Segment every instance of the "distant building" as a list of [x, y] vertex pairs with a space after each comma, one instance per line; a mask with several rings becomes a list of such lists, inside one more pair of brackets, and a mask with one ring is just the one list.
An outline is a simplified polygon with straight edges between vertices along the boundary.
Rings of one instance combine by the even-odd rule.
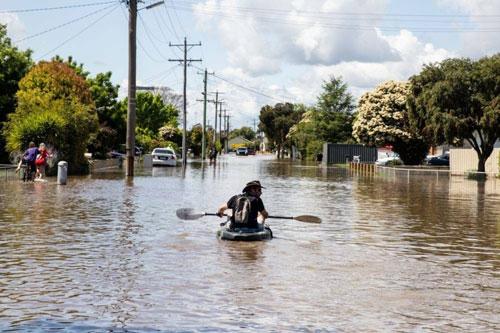
[[230, 151], [235, 151], [237, 148], [242, 147], [253, 147], [253, 142], [247, 139], [242, 136], [238, 136], [229, 140], [228, 141], [228, 147]]

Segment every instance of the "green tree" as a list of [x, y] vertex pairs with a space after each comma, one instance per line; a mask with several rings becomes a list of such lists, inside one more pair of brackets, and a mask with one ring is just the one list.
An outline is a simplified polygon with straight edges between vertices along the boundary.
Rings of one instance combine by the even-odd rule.
[[[105, 158], [107, 153], [113, 148], [125, 141], [126, 133], [126, 113], [121, 110], [120, 105], [117, 99], [118, 95], [119, 85], [114, 85], [111, 81], [112, 72], [98, 73], [94, 78], [87, 76], [86, 80], [88, 84], [95, 104], [99, 122], [99, 129], [97, 133], [91, 137], [90, 143], [88, 149], [96, 158]], [[82, 67], [77, 67], [82, 70]]]
[[229, 135], [229, 139], [235, 138], [236, 137], [241, 136], [250, 141], [251, 141], [255, 140], [256, 136], [256, 134], [254, 130], [250, 127], [242, 126], [244, 127], [230, 131]]
[[424, 141], [423, 137], [417, 134], [410, 125], [408, 118], [407, 101], [410, 91], [408, 82], [402, 82], [388, 81], [378, 86], [373, 90], [364, 94], [359, 100], [358, 111], [353, 127], [353, 135], [358, 142], [372, 146], [393, 145], [394, 151], [398, 153], [405, 164], [413, 165], [418, 164], [425, 158], [429, 145]]
[[440, 63], [427, 65], [419, 74], [410, 78], [411, 86], [411, 95], [409, 99], [409, 117], [413, 126], [436, 144], [447, 142], [451, 144], [459, 144], [463, 141], [467, 141], [477, 153], [478, 159], [477, 171], [485, 172], [485, 162], [491, 154], [495, 143], [500, 136], [500, 53], [489, 57], [485, 57], [476, 61], [468, 59], [448, 59]]
[[309, 107], [300, 104], [295, 106], [297, 110], [302, 110], [302, 118], [298, 124], [292, 128], [289, 137], [290, 139], [300, 152], [303, 158], [313, 159], [321, 150], [324, 142], [343, 143], [355, 142], [352, 136], [352, 125], [354, 117], [354, 110], [353, 97], [348, 91], [347, 85], [339, 78], [332, 76], [329, 80], [324, 82], [322, 88], [323, 90], [318, 97], [317, 105]]
[[289, 103], [279, 103], [272, 107], [267, 105], [262, 108], [259, 116], [260, 122], [259, 127], [265, 134], [268, 139], [273, 142], [276, 147], [278, 154], [278, 158], [282, 158], [284, 153], [284, 148], [288, 143], [287, 136], [291, 127], [297, 123], [298, 123], [302, 115], [301, 110], [295, 110], [293, 104]]
[[[16, 103], [15, 95], [18, 89], [18, 83], [27, 72], [32, 65], [31, 54], [31, 50], [21, 51], [12, 45], [10, 38], [7, 37], [7, 30], [5, 25], [0, 24], [0, 133], [2, 132], [3, 124], [7, 119], [8, 115], [15, 111]], [[0, 135], [0, 162], [8, 163], [8, 155], [5, 148], [5, 137]]]
[[[178, 110], [171, 104], [165, 104], [159, 95], [148, 92], [138, 92], [136, 98], [136, 144], [148, 150], [158, 143], [167, 140], [164, 135], [168, 134], [168, 131], [161, 132], [160, 129], [166, 127], [168, 129], [177, 127], [178, 123], [177, 119], [178, 115]], [[120, 102], [120, 107], [122, 115], [126, 118], [128, 103], [128, 98], [126, 98]]]
[[[136, 126], [145, 129], [149, 130], [154, 133], [157, 133], [160, 128], [166, 125], [170, 125], [176, 127], [178, 124], [177, 119], [178, 115], [178, 111], [172, 104], [164, 104], [160, 96], [149, 92], [139, 92], [136, 96]], [[126, 114], [128, 106], [128, 98], [125, 98], [121, 103], [122, 113]]]
[[320, 139], [326, 142], [341, 143], [353, 142], [352, 131], [352, 127], [354, 116], [353, 112], [355, 108], [352, 95], [348, 91], [347, 84], [343, 82], [341, 77], [337, 78], [333, 76], [326, 82], [322, 85], [323, 91], [318, 98], [317, 106], [315, 111], [317, 113], [314, 117], [316, 125], [316, 131]]
[[188, 144], [187, 142], [188, 147], [190, 147], [193, 154], [198, 157], [201, 155], [202, 141], [203, 132], [201, 124], [195, 124], [189, 132], [187, 138], [188, 136]]
[[69, 173], [81, 173], [88, 170], [88, 163], [84, 156], [89, 136], [97, 130], [98, 122], [92, 97], [87, 84], [84, 79], [68, 66], [57, 61], [47, 62], [42, 61], [31, 69], [19, 84], [19, 90], [16, 95], [18, 103], [15, 113], [10, 114], [4, 133], [7, 139], [7, 149], [11, 151], [19, 151], [24, 149], [30, 141], [44, 142], [56, 151], [58, 159], [64, 159], [69, 163]]
[[324, 142], [322, 138], [318, 136], [317, 129], [318, 120], [317, 118], [319, 114], [314, 107], [306, 107], [302, 105], [297, 106], [303, 109], [301, 120], [290, 129], [288, 136], [299, 151], [303, 159], [314, 159], [317, 153], [322, 151], [323, 142]]
[[119, 85], [114, 85], [111, 80], [112, 72], [98, 73], [95, 77], [91, 77], [89, 71], [85, 70], [84, 64], [79, 63], [70, 56], [65, 60], [57, 54], [52, 60], [66, 65], [73, 69], [77, 74], [84, 78], [89, 86], [97, 111], [99, 123], [99, 130], [91, 136], [88, 147], [88, 151], [92, 153], [94, 158], [106, 158], [108, 152], [113, 148], [118, 147], [121, 143], [125, 141], [126, 133], [126, 110], [122, 110], [117, 99], [118, 95]]

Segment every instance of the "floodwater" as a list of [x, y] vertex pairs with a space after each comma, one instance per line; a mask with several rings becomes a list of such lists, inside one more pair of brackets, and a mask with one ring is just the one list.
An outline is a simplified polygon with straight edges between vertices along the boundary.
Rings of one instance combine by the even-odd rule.
[[[57, 186], [53, 178], [47, 183], [24, 184], [16, 181], [0, 181], [0, 331], [9, 332], [397, 332], [499, 332], [500, 325], [500, 180], [479, 182], [457, 177], [380, 174], [375, 176], [354, 173], [342, 168], [323, 168], [256, 156], [243, 157], [227, 156], [218, 161], [216, 166], [192, 162], [183, 173], [181, 168], [156, 168], [137, 172], [133, 180], [127, 181], [120, 170], [109, 170], [86, 177], [70, 177], [67, 186]], [[176, 217], [175, 210], [185, 206], [213, 213], [222, 202], [240, 191], [247, 181], [259, 179], [266, 188], [262, 197], [268, 211], [274, 215], [315, 215], [322, 218], [323, 224], [309, 224], [291, 220], [268, 220], [276, 238], [265, 242], [243, 243], [216, 240], [215, 234], [221, 218], [207, 216], [194, 221], [183, 221]]]

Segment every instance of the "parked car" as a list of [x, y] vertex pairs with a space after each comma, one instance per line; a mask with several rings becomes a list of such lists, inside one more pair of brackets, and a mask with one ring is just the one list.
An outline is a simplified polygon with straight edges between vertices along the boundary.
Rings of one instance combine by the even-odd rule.
[[246, 147], [241, 147], [236, 150], [236, 155], [243, 156], [247, 156], [248, 154], [248, 148]]
[[374, 163], [377, 165], [386, 166], [384, 165], [393, 164], [402, 164], [402, 161], [397, 153], [393, 153], [391, 154], [387, 153], [386, 155], [388, 156], [380, 158]]
[[166, 148], [157, 148], [153, 149], [152, 154], [152, 165], [155, 166], [176, 166], [177, 164], [177, 158], [174, 149], [170, 147]]
[[441, 155], [432, 157], [427, 160], [427, 164], [431, 165], [440, 166], [449, 166], [449, 154], [448, 152]]
[[256, 154], [255, 149], [251, 148], [248, 148], [247, 150], [247, 154], [250, 155], [254, 155]]

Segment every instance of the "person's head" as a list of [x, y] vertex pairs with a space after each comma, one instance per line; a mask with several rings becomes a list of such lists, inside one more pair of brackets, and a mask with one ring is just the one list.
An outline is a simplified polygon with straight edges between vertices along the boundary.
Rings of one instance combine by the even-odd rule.
[[260, 183], [260, 181], [256, 180], [254, 181], [248, 182], [242, 191], [244, 193], [246, 193], [256, 197], [260, 197], [262, 193], [262, 188], [264, 188]]
[[45, 150], [46, 148], [44, 143], [40, 143], [39, 148], [39, 150]]
[[29, 148], [32, 148], [36, 146], [34, 142], [32, 140], [29, 144]]

